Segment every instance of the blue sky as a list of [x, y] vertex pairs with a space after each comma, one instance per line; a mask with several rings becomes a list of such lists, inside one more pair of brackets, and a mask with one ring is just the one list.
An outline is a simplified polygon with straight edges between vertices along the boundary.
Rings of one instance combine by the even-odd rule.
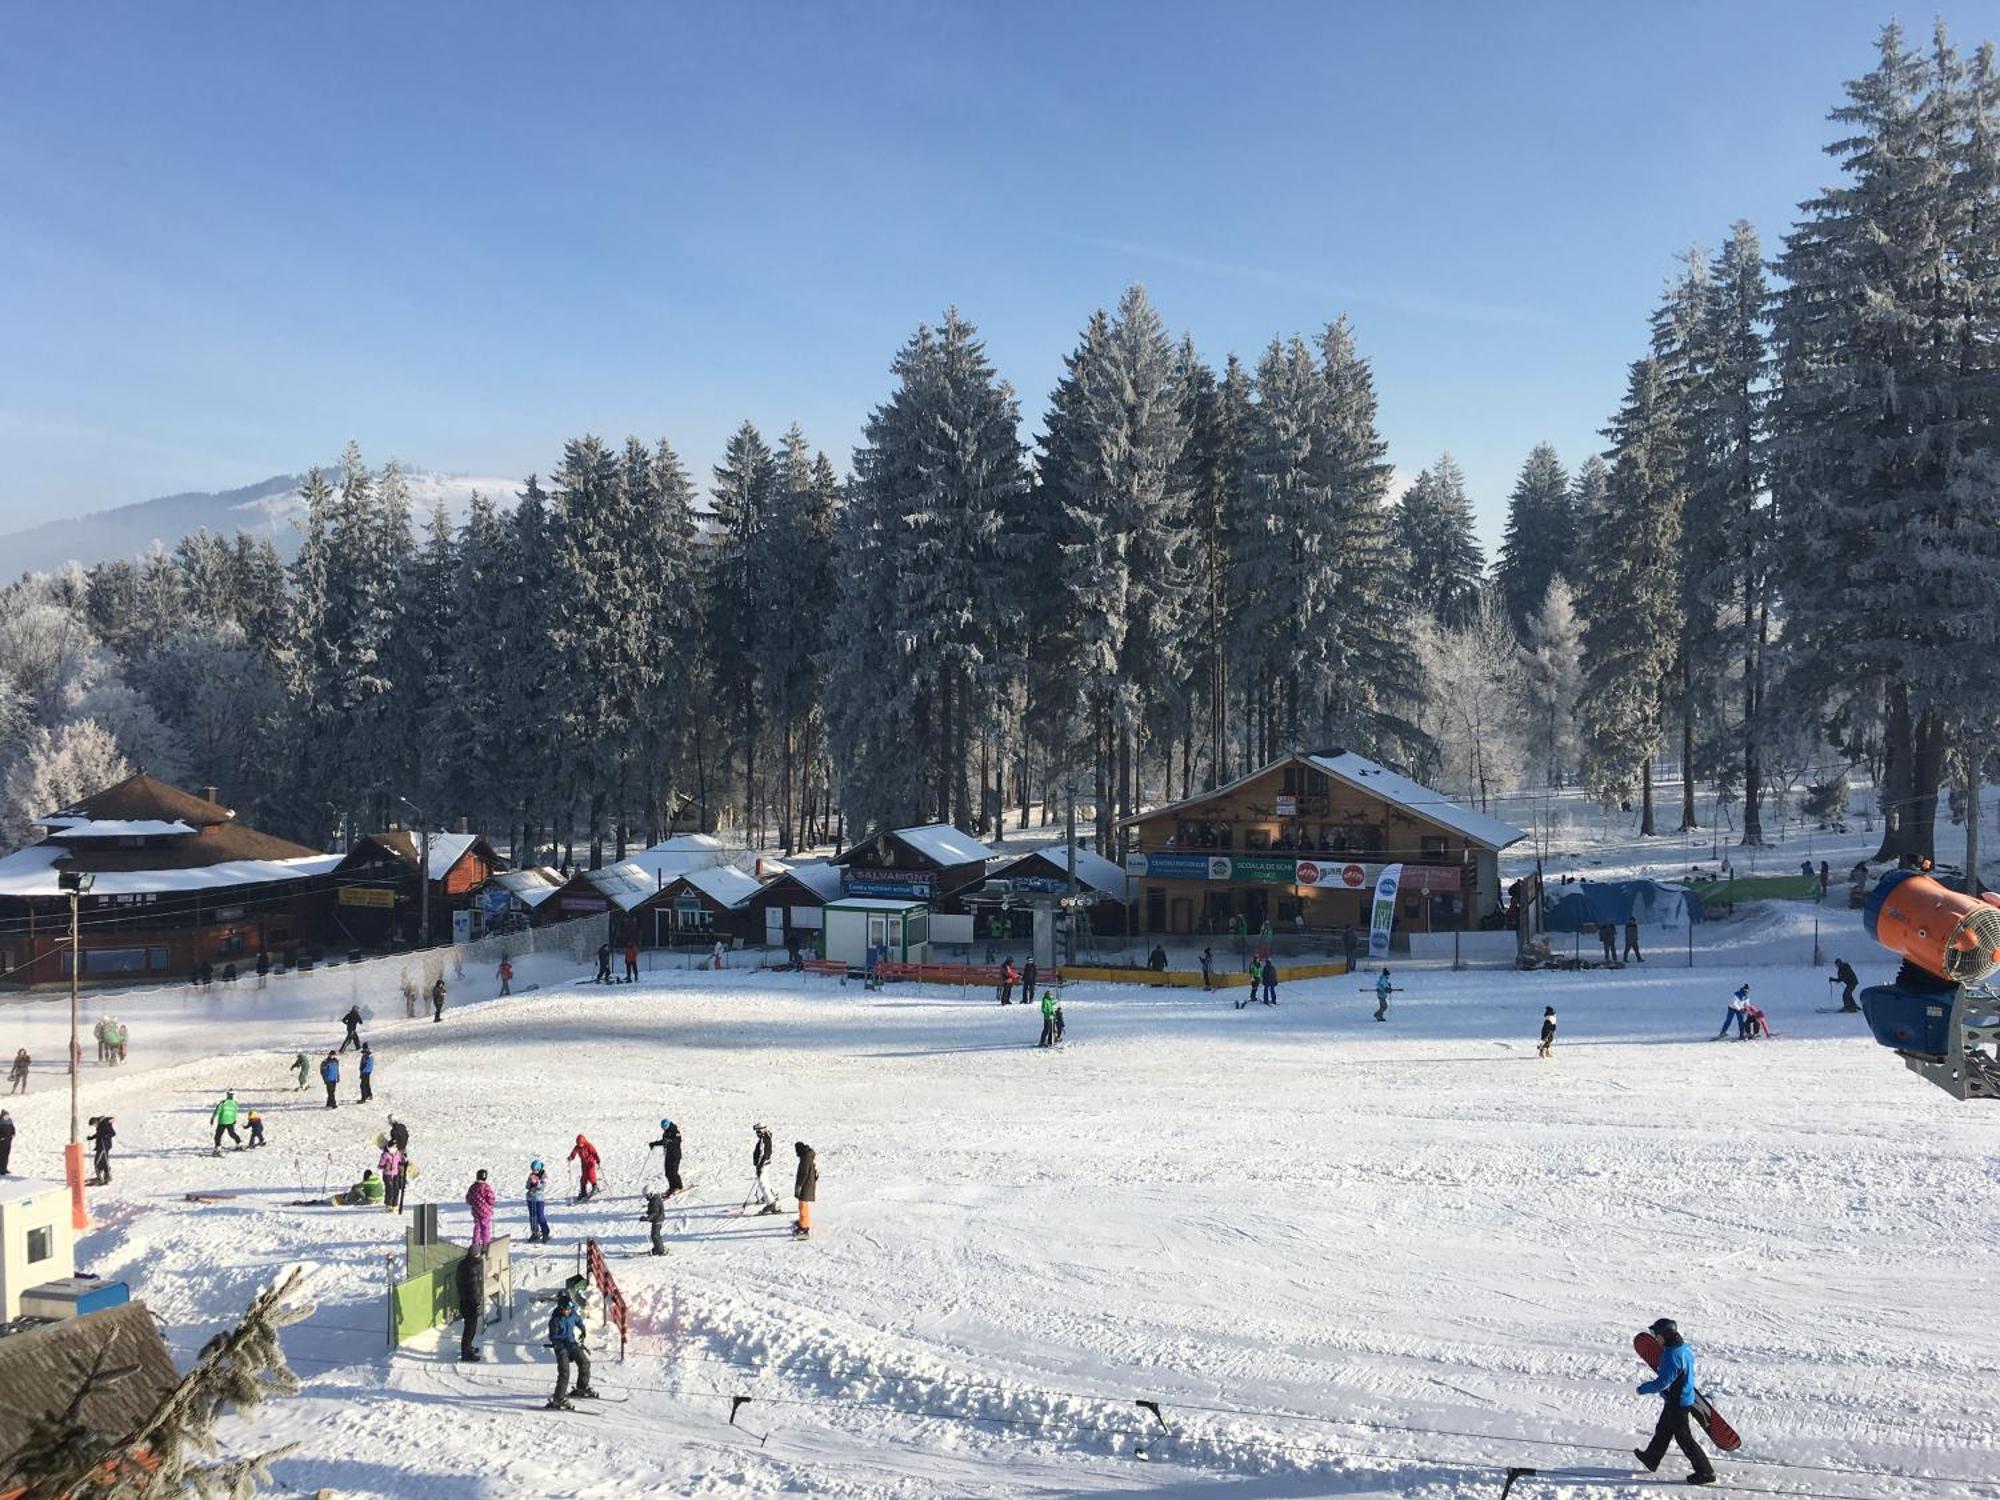
[[[1594, 447], [1676, 251], [1751, 218], [1773, 252], [1798, 202], [1828, 178], [1826, 115], [1844, 78], [1867, 69], [1887, 7], [1834, 0], [1761, 0], [1755, 4], [348, 5], [10, 6], [0, 27], [0, 530], [174, 491], [239, 484], [333, 455], [350, 435], [371, 459], [509, 477], [548, 469], [570, 434], [668, 436], [705, 483], [726, 432], [747, 416], [773, 437], [795, 418], [843, 467], [897, 345], [951, 302], [978, 323], [1032, 430], [1084, 319], [1135, 279], [1212, 360], [1348, 313], [1375, 368], [1391, 455], [1406, 476], [1448, 447], [1466, 468], [1489, 542], [1520, 459], [1545, 437], [1573, 464]], [[1962, 46], [1999, 27], [1990, 8], [1944, 7]]]

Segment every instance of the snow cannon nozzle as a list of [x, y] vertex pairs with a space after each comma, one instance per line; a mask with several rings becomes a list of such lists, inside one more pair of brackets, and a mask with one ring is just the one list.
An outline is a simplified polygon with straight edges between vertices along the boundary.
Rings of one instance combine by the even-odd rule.
[[1974, 984], [2000, 967], [2000, 898], [1989, 893], [1978, 897], [1949, 889], [1929, 875], [1915, 870], [1895, 870], [1884, 875], [1863, 906], [1864, 926], [1877, 943], [1922, 971], [1950, 984]]

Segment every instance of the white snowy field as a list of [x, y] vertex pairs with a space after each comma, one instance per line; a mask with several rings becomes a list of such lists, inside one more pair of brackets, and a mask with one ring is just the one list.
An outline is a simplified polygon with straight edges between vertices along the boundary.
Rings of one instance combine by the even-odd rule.
[[[276, 1467], [281, 1493], [455, 1497], [672, 1493], [1495, 1496], [1509, 1464], [1550, 1470], [1515, 1495], [1646, 1495], [1658, 1489], [1628, 1457], [1656, 1412], [1628, 1340], [1655, 1316], [1676, 1316], [1699, 1350], [1705, 1383], [1747, 1438], [1723, 1482], [1756, 1493], [1858, 1497], [1991, 1496], [2000, 1466], [2000, 1364], [1990, 1334], [2000, 1230], [1995, 1114], [1945, 1098], [1835, 1013], [1823, 972], [1797, 964], [1744, 969], [1780, 1035], [1769, 1042], [1713, 1042], [1735, 975], [1656, 962], [1610, 974], [1421, 973], [1381, 1026], [1352, 978], [1285, 986], [1276, 1011], [1191, 992], [1072, 987], [1068, 1048], [1036, 1051], [1032, 1013], [910, 987], [878, 993], [786, 976], [675, 974], [627, 988], [563, 987], [369, 1028], [383, 1057], [376, 1105], [329, 1112], [282, 1071], [295, 1049], [332, 1046], [337, 1025], [257, 1012], [254, 994], [226, 996], [180, 1022], [128, 1013], [138, 1052], [125, 1070], [86, 1068], [85, 1113], [114, 1112], [121, 1134], [113, 1187], [97, 1191], [83, 1262], [134, 1284], [185, 1359], [285, 1263], [304, 1263], [319, 1311], [284, 1340], [307, 1391], [236, 1428], [242, 1444], [298, 1443]], [[554, 1253], [525, 1258], [524, 1289], [553, 1289], [586, 1232], [622, 1253], [644, 1246], [637, 1195], [662, 1114], [682, 1123], [692, 1193], [669, 1221], [670, 1258], [618, 1258], [637, 1334], [625, 1364], [599, 1343], [600, 1416], [538, 1411], [553, 1382], [537, 1308], [492, 1331], [488, 1364], [457, 1366], [453, 1332], [389, 1354], [380, 1288], [402, 1224], [381, 1211], [290, 1209], [286, 1201], [357, 1177], [391, 1109], [412, 1125], [417, 1197], [444, 1201], [447, 1235], [464, 1235], [463, 1188], [483, 1165], [502, 1188], [502, 1230], [524, 1231], [519, 1182], [536, 1154], [557, 1169], [578, 1129], [606, 1151], [609, 1192], [587, 1208], [553, 1205]], [[785, 1187], [795, 1138], [818, 1147], [822, 1181], [813, 1242], [793, 1243], [782, 1218], [739, 1217], [755, 1120], [773, 1127]], [[40, 1068], [18, 1118], [17, 1172], [58, 1176], [66, 1093]], [[227, 1085], [266, 1112], [270, 1149], [210, 1159], [205, 1115]], [[58, 1005], [0, 1007], [0, 1049], [33, 1030], [42, 1057]], [[1548, 1002], [1563, 1016], [1556, 1057], [1535, 1058], [1535, 1027]], [[182, 1201], [191, 1190], [241, 1194], [208, 1207]], [[1888, 969], [1850, 944], [1868, 980]], [[730, 1427], [729, 1396], [756, 1397]]]

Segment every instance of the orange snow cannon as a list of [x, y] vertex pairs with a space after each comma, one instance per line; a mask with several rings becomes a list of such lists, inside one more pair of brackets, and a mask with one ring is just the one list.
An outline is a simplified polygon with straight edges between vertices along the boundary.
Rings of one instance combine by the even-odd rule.
[[1863, 912], [1866, 929], [1876, 941], [1925, 972], [1955, 985], [1974, 984], [2000, 966], [2000, 899], [1990, 893], [1977, 897], [1948, 889], [1927, 874], [1904, 869], [1886, 874], [1865, 903]]

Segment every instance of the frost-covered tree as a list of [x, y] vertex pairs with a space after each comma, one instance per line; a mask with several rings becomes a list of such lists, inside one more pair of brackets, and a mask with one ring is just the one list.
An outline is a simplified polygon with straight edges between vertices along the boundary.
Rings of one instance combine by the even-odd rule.
[[1983, 52], [1970, 75], [1939, 26], [1928, 54], [1913, 51], [1893, 23], [1881, 33], [1877, 65], [1846, 86], [1847, 102], [1832, 113], [1842, 135], [1826, 149], [1840, 164], [1843, 179], [1804, 205], [1805, 218], [1785, 240], [1773, 327], [1776, 373], [1772, 471], [1781, 528], [1789, 691], [1799, 701], [1825, 701], [1859, 683], [1874, 684], [1884, 703], [1883, 856], [1931, 856], [1935, 807], [1948, 742], [1987, 728], [2000, 695], [2000, 611], [2000, 470], [1996, 470], [1996, 305], [1994, 282], [1994, 96], [1990, 60]]
[[1511, 493], [1502, 543], [1494, 571], [1510, 620], [1518, 631], [1522, 630], [1529, 614], [1538, 607], [1552, 578], [1569, 573], [1578, 542], [1578, 522], [1567, 475], [1555, 449], [1545, 442], [1533, 447]]
[[1404, 595], [1415, 608], [1448, 629], [1458, 630], [1471, 623], [1481, 608], [1484, 559], [1476, 534], [1472, 505], [1466, 493], [1463, 472], [1447, 451], [1430, 467], [1420, 472], [1395, 505], [1396, 529], [1405, 564]]
[[[1233, 616], [1231, 588], [1231, 518], [1241, 513], [1239, 493], [1252, 392], [1250, 377], [1234, 354], [1230, 355], [1220, 377], [1190, 356], [1185, 397], [1188, 440], [1183, 452], [1194, 537], [1194, 577], [1190, 611], [1199, 615], [1200, 628], [1189, 644], [1190, 723], [1199, 722], [1205, 735], [1209, 766], [1204, 785], [1218, 785], [1229, 778], [1229, 638]], [[1183, 797], [1193, 791], [1190, 756], [1184, 759]], [[1198, 712], [1191, 708], [1195, 698], [1201, 700]]]
[[706, 609], [709, 649], [720, 697], [728, 706], [736, 727], [735, 753], [740, 759], [743, 778], [742, 826], [747, 833], [760, 825], [756, 771], [761, 714], [762, 668], [773, 603], [767, 567], [775, 542], [770, 527], [780, 477], [775, 457], [756, 427], [746, 420], [729, 438], [711, 490], [718, 540], [709, 570]]
[[841, 496], [839, 481], [826, 454], [813, 455], [801, 428], [795, 423], [785, 433], [777, 454], [764, 552], [766, 614], [762, 637], [764, 693], [779, 740], [779, 827], [781, 848], [788, 854], [807, 841], [810, 799], [806, 787], [820, 759], [823, 734], [820, 660], [827, 646], [828, 601], [833, 589], [833, 537]]
[[1566, 788], [1577, 771], [1579, 756], [1576, 710], [1583, 683], [1584, 628], [1575, 608], [1573, 589], [1566, 578], [1552, 579], [1541, 606], [1532, 616], [1522, 645], [1522, 723], [1525, 759], [1543, 787]]
[[1454, 626], [1420, 618], [1415, 629], [1416, 655], [1422, 670], [1424, 692], [1418, 722], [1428, 738], [1428, 754], [1441, 784], [1481, 808], [1518, 785], [1526, 756], [1521, 649], [1498, 599], [1488, 590], [1482, 593], [1469, 622]]
[[839, 534], [842, 557], [838, 610], [830, 652], [830, 727], [849, 817], [860, 828], [937, 816], [965, 823], [972, 817], [967, 758], [1013, 674], [1008, 648], [1019, 640], [1021, 613], [1014, 566], [1023, 549], [1021, 509], [1026, 484], [1015, 394], [997, 376], [972, 325], [951, 309], [939, 327], [922, 326], [895, 358], [896, 388], [866, 423]]
[[1652, 764], [1661, 742], [1667, 683], [1680, 632], [1679, 548], [1683, 499], [1680, 434], [1658, 362], [1647, 357], [1632, 365], [1626, 397], [1608, 433], [1614, 447], [1607, 504], [1586, 519], [1580, 602], [1585, 621], [1586, 677], [1578, 707], [1586, 753], [1585, 773], [1592, 788], [1607, 805], [1640, 795], [1642, 835], [1655, 834]]
[[23, 749], [6, 771], [4, 785], [0, 785], [0, 846], [12, 848], [32, 838], [34, 819], [66, 807], [131, 775], [132, 771], [110, 730], [90, 719], [76, 719], [53, 730], [38, 724], [29, 729]]
[[1042, 713], [1069, 728], [1060, 741], [1092, 747], [1100, 847], [1109, 847], [1113, 813], [1133, 808], [1135, 747], [1149, 711], [1177, 699], [1184, 680], [1193, 543], [1189, 477], [1180, 460], [1188, 439], [1184, 362], [1141, 286], [1128, 288], [1113, 315], [1094, 314], [1054, 396], [1037, 466], [1043, 522], [1052, 528], [1054, 618], [1043, 643], [1049, 687], [1038, 697]]

